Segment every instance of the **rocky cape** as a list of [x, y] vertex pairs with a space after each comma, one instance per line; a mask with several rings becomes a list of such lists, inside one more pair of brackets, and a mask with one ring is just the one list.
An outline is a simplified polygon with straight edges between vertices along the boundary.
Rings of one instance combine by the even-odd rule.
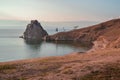
[[27, 27], [22, 37], [27, 41], [41, 41], [44, 37], [48, 35], [48, 34], [43, 28], [40, 23], [36, 20], [31, 20], [31, 23], [27, 25]]
[[120, 48], [120, 19], [114, 19], [109, 21], [108, 21], [95, 25], [80, 29], [73, 30], [65, 32], [60, 32], [56, 34], [52, 35], [48, 35], [48, 34], [43, 28], [40, 23], [36, 20], [32, 20], [30, 24], [28, 24], [26, 30], [25, 30], [23, 38], [27, 41], [30, 42], [28, 41], [33, 41], [37, 42], [36, 41], [40, 42], [41, 40], [50, 41], [72, 41], [79, 42], [86, 45], [86, 44], [92, 46], [92, 51], [99, 49], [110, 48]]
[[77, 41], [84, 44], [88, 44], [92, 45], [94, 49], [110, 48], [120, 48], [120, 19], [115, 19], [108, 21], [95, 25], [80, 29], [78, 29], [66, 32], [62, 32], [52, 35], [48, 36], [47, 35], [45, 39], [48, 41]]

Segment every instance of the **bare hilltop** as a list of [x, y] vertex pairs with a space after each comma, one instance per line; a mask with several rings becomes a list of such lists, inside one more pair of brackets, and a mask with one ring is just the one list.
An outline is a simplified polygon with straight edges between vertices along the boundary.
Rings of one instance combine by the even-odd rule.
[[84, 53], [81, 54], [80, 52], [76, 53], [72, 53], [68, 55], [63, 56], [53, 57], [40, 58], [24, 60], [8, 62], [1, 62], [0, 65], [0, 80], [120, 80], [120, 19], [115, 19], [95, 25], [88, 27], [80, 29], [78, 29], [66, 32], [62, 32], [52, 35], [44, 37], [44, 40], [51, 41], [61, 41], [65, 40], [70, 41], [77, 41], [81, 43], [88, 44], [92, 46], [92, 48], [88, 51], [83, 54]]

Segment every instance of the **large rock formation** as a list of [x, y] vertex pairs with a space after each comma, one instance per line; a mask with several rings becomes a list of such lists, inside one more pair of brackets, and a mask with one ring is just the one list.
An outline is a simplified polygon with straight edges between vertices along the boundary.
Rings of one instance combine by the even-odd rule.
[[39, 41], [43, 39], [44, 37], [48, 35], [48, 34], [42, 27], [40, 23], [36, 20], [31, 20], [31, 23], [27, 25], [27, 27], [24, 33], [24, 34], [23, 38], [27, 41]]
[[70, 31], [66, 32], [62, 32], [49, 36], [46, 37], [47, 40], [57, 41], [66, 40], [74, 41], [78, 41], [85, 44], [88, 43], [86, 44], [90, 44], [94, 45], [94, 48], [99, 49], [114, 47], [115, 48], [119, 48], [120, 46], [120, 42], [119, 44], [120, 40], [120, 19], [115, 19], [105, 22], [92, 26], [80, 29]]

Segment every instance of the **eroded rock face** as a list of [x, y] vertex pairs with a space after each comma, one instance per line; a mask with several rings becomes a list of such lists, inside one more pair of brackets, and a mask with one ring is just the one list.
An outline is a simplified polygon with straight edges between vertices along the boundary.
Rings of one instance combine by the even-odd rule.
[[48, 34], [42, 27], [40, 23], [36, 20], [31, 20], [31, 23], [27, 25], [27, 27], [24, 33], [24, 34], [23, 38], [28, 41], [39, 41], [43, 39], [44, 37], [48, 35]]

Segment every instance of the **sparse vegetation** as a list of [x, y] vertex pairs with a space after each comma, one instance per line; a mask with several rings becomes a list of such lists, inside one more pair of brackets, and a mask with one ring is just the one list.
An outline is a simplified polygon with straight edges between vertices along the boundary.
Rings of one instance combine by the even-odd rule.
[[5, 64], [7, 65], [0, 65], [0, 71], [5, 70], [11, 69], [15, 69], [16, 67], [13, 65], [9, 65]]
[[64, 74], [73, 74], [73, 71], [71, 69], [67, 69], [62, 72]]
[[100, 51], [94, 53], [84, 54], [85, 55], [81, 54], [68, 55], [61, 57], [54, 57], [42, 59], [36, 59], [31, 62], [25, 60], [25, 61], [11, 64], [12, 65], [4, 63], [4, 65], [0, 64], [0, 80], [30, 80], [28, 79], [33, 80], [31, 79], [40, 80], [60, 80], [58, 79], [67, 80], [65, 79], [74, 80], [119, 80], [120, 78], [120, 58], [119, 54], [120, 50], [119, 48], [116, 52], [116, 49], [112, 50], [108, 50]]
[[[90, 71], [92, 72], [86, 75], [81, 78], [80, 79], [80, 80], [119, 80], [120, 78], [120, 66], [119, 65], [115, 66], [114, 65], [113, 63], [111, 66], [105, 66], [107, 67], [102, 70], [98, 71]], [[78, 77], [78, 79], [76, 78], [75, 80], [79, 80], [79, 79]]]
[[21, 78], [17, 80], [27, 80], [25, 78], [21, 77]]

